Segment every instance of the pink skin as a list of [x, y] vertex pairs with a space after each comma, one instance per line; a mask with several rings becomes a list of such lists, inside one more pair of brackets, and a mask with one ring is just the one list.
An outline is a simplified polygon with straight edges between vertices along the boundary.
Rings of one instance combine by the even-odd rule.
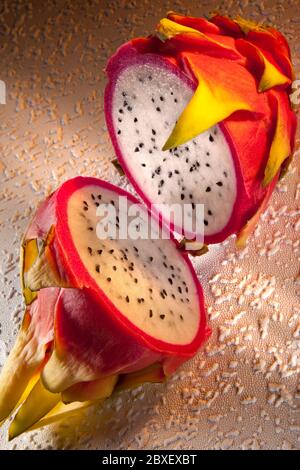
[[[225, 227], [218, 233], [204, 237], [204, 242], [208, 244], [221, 242], [231, 235], [238, 233], [258, 209], [265, 197], [266, 189], [262, 187], [263, 172], [268, 156], [268, 151], [271, 142], [272, 118], [266, 96], [259, 95], [260, 107], [259, 112], [263, 115], [262, 119], [256, 120], [248, 113], [239, 112], [219, 124], [231, 150], [237, 179], [237, 196], [230, 219]], [[136, 181], [134, 176], [129, 169], [119, 147], [117, 134], [113, 124], [112, 115], [113, 98], [117, 79], [122, 70], [135, 64], [154, 64], [166, 69], [178, 77], [195, 91], [197, 83], [182, 60], [180, 67], [168, 58], [158, 54], [146, 53], [140, 54], [130, 41], [120, 48], [110, 60], [106, 69], [109, 80], [105, 93], [105, 113], [107, 125], [116, 154], [128, 178], [138, 194], [142, 197], [150, 210], [151, 202]], [[179, 227], [172, 227], [176, 231], [182, 232]], [[275, 186], [277, 176], [271, 184]], [[176, 63], [180, 65], [180, 55]], [[248, 146], [250, 140], [253, 147]], [[255, 158], [252, 157], [255, 152]]]
[[[46, 234], [53, 223], [55, 227], [55, 236], [49, 247], [58, 263], [63, 276], [74, 289], [62, 289], [54, 310], [55, 322], [55, 343], [58, 351], [66, 351], [79, 361], [85, 363], [93, 369], [97, 376], [105, 375], [122, 371], [122, 373], [138, 370], [159, 360], [163, 363], [166, 373], [172, 373], [180, 364], [194, 355], [210, 334], [210, 330], [207, 326], [202, 290], [193, 268], [186, 254], [181, 255], [187, 264], [190, 270], [197, 289], [199, 301], [199, 309], [198, 313], [200, 317], [199, 328], [191, 343], [184, 345], [175, 345], [153, 338], [133, 324], [118, 310], [89, 274], [82, 262], [73, 242], [67, 221], [67, 209], [68, 201], [73, 192], [87, 185], [95, 185], [112, 190], [124, 196], [134, 203], [140, 202], [128, 193], [108, 183], [95, 178], [86, 178], [78, 177], [64, 183], [48, 200], [48, 204], [43, 204], [38, 212], [39, 216], [33, 220], [33, 227], [28, 229], [26, 236], [37, 233]], [[68, 362], [68, 355], [63, 353], [62, 357]], [[179, 245], [173, 237], [169, 242]]]

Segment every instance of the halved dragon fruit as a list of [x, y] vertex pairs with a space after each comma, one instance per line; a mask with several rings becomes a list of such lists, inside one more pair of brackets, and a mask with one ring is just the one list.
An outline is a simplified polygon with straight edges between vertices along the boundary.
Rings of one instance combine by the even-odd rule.
[[[138, 205], [139, 213], [132, 213], [138, 202], [132, 195], [106, 182], [93, 178], [78, 177], [66, 182], [39, 207], [24, 237], [22, 274], [25, 298], [28, 303], [25, 319], [16, 344], [0, 376], [0, 422], [10, 414], [20, 399], [24, 401], [10, 428], [10, 437], [14, 437], [41, 420], [45, 422], [45, 416], [61, 403], [92, 402], [109, 396], [115, 388], [121, 389], [146, 381], [161, 381], [170, 374], [183, 362], [193, 356], [210, 333], [206, 320], [202, 290], [188, 257], [179, 250], [176, 240], [168, 238], [164, 227], [153, 219], [150, 225], [147, 209]], [[122, 221], [128, 215], [129, 228], [137, 229], [137, 237], [128, 238], [127, 230], [121, 237]], [[103, 229], [116, 229], [116, 238], [109, 232], [109, 238], [103, 237]], [[35, 384], [28, 395], [26, 388], [30, 380]], [[150, 226], [152, 239], [138, 236], [142, 233], [147, 235]], [[127, 205], [122, 205], [125, 197]]]
[[189, 238], [195, 238], [196, 216], [197, 204], [204, 204], [203, 224], [205, 244], [220, 242], [232, 234], [238, 234], [248, 222], [247, 228], [243, 230], [243, 239], [256, 220], [255, 214], [271, 194], [282, 168], [293, 152], [296, 122], [288, 97], [292, 76], [289, 48], [283, 36], [274, 29], [256, 25], [241, 19], [234, 20], [216, 15], [210, 21], [171, 13], [158, 24], [155, 36], [133, 40], [122, 46], [110, 60], [107, 66], [108, 83], [105, 98], [105, 109], [107, 125], [116, 154], [122, 167], [136, 190], [148, 205], [163, 204], [157, 211], [170, 223], [168, 206], [189, 204], [192, 209], [185, 220], [187, 228], [175, 223], [175, 230]]

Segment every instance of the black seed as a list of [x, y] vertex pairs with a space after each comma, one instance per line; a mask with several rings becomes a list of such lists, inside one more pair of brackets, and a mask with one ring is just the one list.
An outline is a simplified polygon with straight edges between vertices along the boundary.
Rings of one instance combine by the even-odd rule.
[[88, 206], [88, 203], [85, 201], [83, 201], [83, 204], [87, 206]]
[[223, 186], [223, 183], [220, 181], [216, 183], [219, 187]]
[[142, 167], [146, 167], [146, 164], [144, 163], [141, 164]]
[[121, 134], [121, 130], [118, 130], [117, 133], [119, 136]]
[[179, 101], [175, 98], [174, 101], [176, 103]]
[[127, 294], [126, 298], [126, 302], [129, 303], [130, 301], [129, 297], [128, 296]]
[[136, 147], [134, 151], [137, 152], [139, 152], [139, 147]]
[[161, 111], [161, 108], [160, 107], [156, 107], [156, 111], [159, 112]]
[[161, 195], [161, 190], [158, 190], [158, 195]]
[[182, 192], [181, 196], [181, 200], [184, 200], [185, 196]]
[[170, 94], [173, 95], [174, 94], [172, 90]]
[[151, 288], [149, 288], [149, 292], [152, 293], [153, 293], [153, 289]]
[[142, 84], [143, 83], [143, 79], [141, 78], [139, 78], [139, 80]]
[[125, 91], [123, 91], [122, 94], [123, 98], [124, 97], [127, 95]]
[[95, 200], [95, 196], [92, 194], [91, 193], [91, 197], [94, 201]]
[[117, 269], [117, 267], [115, 266], [113, 266], [113, 270], [116, 271]]
[[170, 278], [168, 278], [169, 283], [172, 285], [173, 284], [173, 280]]
[[180, 318], [183, 322], [183, 317], [180, 313]]
[[168, 174], [168, 177], [171, 178], [172, 177], [172, 173], [171, 170]]
[[226, 178], [228, 175], [226, 171], [223, 172], [223, 173]]
[[99, 202], [95, 202], [95, 206], [98, 207], [100, 206], [100, 203]]
[[134, 246], [134, 250], [138, 253], [138, 251], [139, 251], [137, 247]]
[[86, 248], [88, 249], [89, 254], [92, 254], [92, 248], [90, 247]]
[[190, 162], [189, 161], [189, 158], [186, 158], [186, 163]]
[[210, 167], [210, 164], [208, 163], [206, 163], [206, 167]]
[[119, 109], [119, 113], [122, 114], [123, 113], [123, 109]]
[[214, 139], [212, 135], [210, 134], [209, 138], [210, 142], [214, 142]]
[[153, 312], [150, 308], [149, 313], [149, 317], [152, 318], [153, 314]]
[[128, 111], [132, 112], [130, 111], [132, 111], [132, 107], [128, 106], [127, 110], [128, 108]]
[[149, 74], [148, 79], [151, 81], [152, 80], [152, 76], [150, 75]]
[[195, 210], [195, 204], [196, 203], [192, 202], [192, 209]]
[[155, 169], [155, 173], [159, 175], [161, 171], [161, 167], [160, 166]]
[[164, 101], [164, 97], [162, 96], [160, 96], [160, 100], [163, 101]]
[[212, 211], [210, 210], [208, 210], [208, 215], [212, 215]]
[[152, 134], [155, 135], [156, 135], [156, 132], [153, 128], [152, 130]]
[[207, 187], [206, 190], [206, 192], [210, 192], [211, 191], [211, 187]]
[[89, 232], [90, 231], [93, 231], [93, 227], [88, 227]]
[[162, 292], [161, 290], [160, 295], [164, 300], [165, 296], [165, 295], [163, 291]]
[[125, 100], [123, 103], [123, 107], [124, 105], [126, 107], [128, 104], [129, 103]]
[[204, 225], [207, 226], [208, 226], [208, 221], [206, 220], [204, 220]]
[[167, 268], [168, 268], [168, 266], [164, 261], [163, 263], [164, 267]]
[[167, 295], [167, 293], [165, 289], [163, 289], [163, 291], [161, 292], [163, 292], [166, 297]]
[[179, 174], [180, 174], [179, 170], [174, 170], [174, 173], [178, 175]]
[[189, 147], [187, 145], [185, 148], [186, 151], [189, 151]]
[[152, 137], [151, 140], [153, 142], [155, 142], [155, 138]]
[[111, 282], [111, 278], [109, 276], [107, 279], [108, 282]]
[[149, 153], [150, 154], [154, 153], [153, 152], [150, 148]]
[[100, 249], [96, 251], [98, 252], [97, 253], [100, 255], [101, 255], [103, 251], [104, 250]]
[[182, 289], [179, 285], [178, 287], [178, 292], [181, 293], [182, 293]]
[[151, 100], [154, 104], [155, 101], [154, 98], [152, 96]]
[[206, 154], [208, 156], [210, 156], [210, 152], [207, 151]]
[[158, 187], [162, 187], [164, 184], [164, 180], [160, 180]]
[[138, 283], [138, 279], [136, 278], [134, 278], [134, 282], [137, 283]]
[[174, 294], [172, 293], [171, 295], [174, 300], [176, 298]]
[[118, 118], [118, 122], [121, 123], [122, 123], [122, 119], [120, 118]]
[[174, 270], [174, 266], [172, 265], [170, 265], [170, 269], [173, 270]]
[[165, 316], [164, 314], [161, 314], [160, 317], [162, 320], [166, 317]]
[[100, 271], [100, 266], [98, 263], [95, 267], [96, 272], [99, 273]]
[[139, 120], [135, 117], [134, 120], [135, 123]]
[[83, 209], [84, 211], [88, 211], [88, 207], [86, 206], [84, 206]]
[[114, 249], [112, 249], [108, 251], [110, 252], [108, 253], [112, 254], [114, 251]]
[[153, 261], [153, 257], [151, 255], [149, 258], [150, 263], [151, 262]]

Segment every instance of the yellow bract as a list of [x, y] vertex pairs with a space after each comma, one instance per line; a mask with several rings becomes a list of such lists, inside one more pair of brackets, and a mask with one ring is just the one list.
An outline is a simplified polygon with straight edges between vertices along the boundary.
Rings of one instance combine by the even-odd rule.
[[269, 157], [265, 170], [264, 175], [263, 185], [265, 186], [269, 184], [275, 176], [279, 170], [282, 164], [291, 154], [291, 146], [289, 136], [287, 133], [286, 124], [284, 115], [280, 111], [280, 105], [278, 108], [278, 114], [275, 132], [271, 146]]
[[183, 34], [195, 36], [199, 38], [205, 39], [205, 40], [218, 46], [226, 51], [232, 52], [232, 48], [228, 47], [220, 42], [207, 35], [203, 33], [198, 30], [179, 24], [167, 18], [163, 18], [158, 24], [156, 28], [157, 34], [162, 41], [170, 39], [177, 35], [181, 35]]
[[253, 21], [247, 20], [239, 16], [237, 16], [233, 21], [240, 26], [241, 30], [246, 34], [250, 31], [259, 31], [264, 32], [268, 30], [268, 27], [264, 25], [261, 23], [257, 23]]
[[202, 33], [197, 30], [177, 23], [167, 18], [162, 18], [158, 24], [156, 29], [158, 34], [162, 40], [170, 39], [171, 38], [179, 34], [190, 33], [196, 34], [199, 36], [204, 37], [206, 38], [205, 34]]
[[182, 113], [170, 136], [162, 149], [165, 150], [181, 145], [197, 136], [228, 117], [237, 110], [246, 110], [251, 111], [250, 105], [237, 96], [233, 96], [232, 93], [219, 86], [215, 87], [201, 76], [199, 71], [197, 71], [197, 77], [199, 84], [194, 95]]
[[280, 70], [271, 63], [258, 48], [256, 48], [257, 52], [263, 61], [264, 63], [264, 71], [262, 76], [260, 80], [259, 86], [258, 88], [259, 92], [263, 92], [276, 86], [282, 85], [290, 83], [290, 79], [280, 72]]

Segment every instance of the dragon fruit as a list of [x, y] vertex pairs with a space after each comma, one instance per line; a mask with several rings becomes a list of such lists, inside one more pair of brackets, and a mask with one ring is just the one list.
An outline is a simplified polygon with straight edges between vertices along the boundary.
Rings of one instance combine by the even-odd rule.
[[[112, 395], [113, 391], [131, 387], [144, 381], [162, 381], [183, 362], [194, 356], [211, 331], [207, 328], [202, 290], [188, 257], [179, 250], [175, 238], [165, 237], [165, 228], [156, 221], [151, 220], [151, 232], [156, 238], [139, 237], [135, 239], [120, 235], [124, 215], [129, 214], [138, 202], [132, 195], [108, 183], [95, 178], [77, 177], [65, 183], [40, 205], [26, 233], [22, 246], [22, 282], [27, 305], [24, 321], [16, 343], [0, 376], [0, 421], [6, 419], [19, 402], [23, 402], [10, 427], [10, 439], [38, 423], [44, 424], [52, 421], [56, 415], [63, 416], [79, 408]], [[139, 216], [129, 220], [142, 233], [147, 224], [148, 209], [139, 205]], [[99, 223], [117, 229], [117, 237], [99, 238]], [[127, 197], [127, 206], [121, 206], [120, 197]], [[106, 216], [98, 211], [103, 207], [107, 211]], [[109, 206], [115, 213], [108, 211]]]
[[[282, 171], [291, 159], [295, 141], [296, 119], [289, 100], [289, 93], [293, 74], [288, 44], [283, 36], [275, 29], [254, 24], [240, 18], [233, 20], [217, 15], [208, 20], [170, 13], [158, 23], [155, 35], [132, 40], [119, 48], [109, 61], [106, 69], [109, 81], [105, 96], [105, 111], [108, 129], [119, 162], [137, 192], [148, 205], [161, 204], [157, 212], [172, 225], [167, 206], [174, 204], [190, 204], [189, 227], [195, 227], [196, 209], [198, 203], [204, 205], [203, 222], [203, 235], [205, 244], [221, 242], [232, 234], [240, 234], [239, 243], [243, 243], [257, 221], [259, 212], [265, 206]], [[175, 231], [192, 239], [198, 234], [175, 223]]]

